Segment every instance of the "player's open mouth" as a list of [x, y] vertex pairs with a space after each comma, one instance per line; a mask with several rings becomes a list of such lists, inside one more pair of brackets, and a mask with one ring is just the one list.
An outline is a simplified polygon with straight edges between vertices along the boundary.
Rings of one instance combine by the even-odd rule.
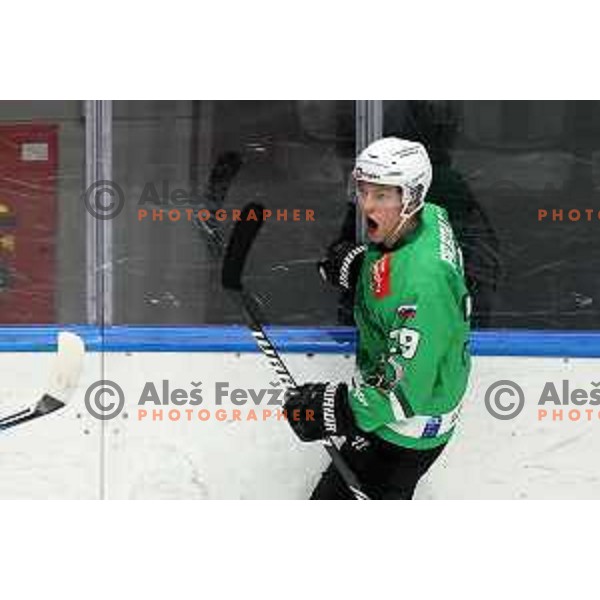
[[378, 227], [378, 223], [376, 221], [369, 217], [367, 217], [366, 220], [367, 229], [369, 234], [373, 234], [377, 231]]

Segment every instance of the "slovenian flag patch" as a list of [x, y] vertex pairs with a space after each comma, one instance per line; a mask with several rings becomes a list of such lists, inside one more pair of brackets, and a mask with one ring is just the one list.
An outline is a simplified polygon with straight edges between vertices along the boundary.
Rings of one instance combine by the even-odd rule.
[[406, 320], [411, 319], [416, 317], [417, 309], [417, 304], [406, 304], [404, 305], [400, 305], [397, 310], [397, 314], [400, 319]]

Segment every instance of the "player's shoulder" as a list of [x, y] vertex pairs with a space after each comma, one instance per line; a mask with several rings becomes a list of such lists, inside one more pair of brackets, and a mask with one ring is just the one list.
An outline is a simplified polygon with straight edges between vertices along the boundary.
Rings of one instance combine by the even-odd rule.
[[421, 256], [415, 260], [409, 274], [399, 272], [395, 278], [398, 282], [397, 290], [402, 297], [408, 293], [418, 295], [425, 293], [430, 294], [446, 289], [451, 286], [454, 279], [460, 276], [454, 265], [448, 262], [432, 251], [430, 254]]
[[436, 205], [428, 203], [425, 206], [421, 224], [421, 234], [414, 240], [412, 251], [409, 255], [412, 279], [415, 283], [450, 279], [463, 277], [462, 257], [445, 209]]

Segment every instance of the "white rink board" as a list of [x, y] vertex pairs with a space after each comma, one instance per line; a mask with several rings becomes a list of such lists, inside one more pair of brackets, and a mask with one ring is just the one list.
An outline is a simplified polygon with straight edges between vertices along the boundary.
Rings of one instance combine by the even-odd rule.
[[[0, 435], [0, 498], [215, 499], [306, 499], [328, 457], [319, 444], [303, 444], [297, 441], [284, 421], [261, 420], [260, 411], [277, 407], [255, 407], [259, 421], [202, 421], [155, 422], [137, 420], [138, 401], [145, 383], [152, 380], [160, 391], [162, 379], [168, 379], [172, 388], [192, 389], [191, 382], [202, 381], [203, 403], [196, 410], [238, 409], [243, 419], [254, 405], [234, 406], [228, 402], [217, 408], [213, 399], [216, 381], [230, 381], [230, 388], [271, 388], [272, 375], [262, 355], [214, 353], [105, 353], [103, 378], [117, 382], [125, 391], [126, 411], [114, 420], [99, 422], [87, 414], [83, 400], [86, 388], [101, 377], [101, 355], [89, 352], [82, 381], [70, 408]], [[571, 388], [591, 389], [591, 381], [600, 381], [600, 359], [476, 357], [470, 388], [457, 434], [416, 493], [418, 499], [600, 498], [600, 444], [598, 410], [593, 421], [570, 422], [565, 413], [575, 406], [565, 406], [564, 422], [537, 421], [537, 401], [546, 381], [553, 381], [560, 392], [563, 379], [569, 379]], [[2, 416], [41, 392], [52, 353], [1, 353], [0, 362], [4, 376], [0, 410]], [[342, 355], [284, 355], [298, 381], [349, 379], [354, 359]], [[499, 421], [487, 412], [483, 399], [488, 386], [500, 379], [512, 379], [523, 387], [527, 404], [515, 420]]]

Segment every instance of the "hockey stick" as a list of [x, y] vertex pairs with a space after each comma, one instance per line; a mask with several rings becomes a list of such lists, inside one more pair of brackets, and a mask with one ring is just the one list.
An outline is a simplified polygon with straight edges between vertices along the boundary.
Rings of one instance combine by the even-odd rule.
[[[254, 296], [243, 287], [242, 280], [242, 275], [245, 263], [254, 240], [263, 222], [263, 208], [260, 204], [250, 203], [242, 210], [240, 221], [236, 222], [224, 257], [222, 272], [222, 284], [225, 289], [235, 294], [247, 323], [260, 350], [268, 359], [271, 366], [286, 389], [298, 387], [296, 382], [263, 328], [259, 305]], [[323, 442], [326, 450], [344, 482], [357, 500], [369, 500], [368, 496], [363, 492], [359, 481], [342, 456], [332, 438], [328, 437]], [[253, 214], [254, 219], [248, 218]]]
[[5, 430], [52, 413], [66, 406], [69, 397], [77, 385], [82, 368], [84, 354], [85, 350], [83, 342], [78, 335], [68, 332], [60, 332], [58, 336], [58, 349], [46, 391], [36, 403], [32, 406], [16, 412], [0, 419], [0, 431]]
[[[257, 204], [249, 204], [243, 210], [242, 222], [237, 223], [226, 251], [223, 231], [221, 225], [213, 217], [207, 221], [195, 220], [195, 226], [202, 234], [213, 257], [221, 259], [226, 254], [223, 262], [222, 279], [224, 288], [234, 293], [259, 348], [267, 356], [279, 379], [286, 388], [296, 387], [295, 381], [262, 328], [259, 305], [254, 296], [242, 288], [241, 277], [247, 255], [260, 227], [263, 223], [263, 207]], [[233, 181], [243, 163], [241, 156], [235, 153], [225, 153], [218, 158], [211, 172], [207, 200], [212, 207], [221, 208]], [[370, 498], [362, 491], [356, 476], [347, 465], [333, 441], [329, 438], [324, 441], [325, 447], [342, 478], [357, 499], [365, 500]], [[243, 224], [253, 206], [258, 212], [258, 221], [250, 221], [247, 233], [236, 233], [238, 226], [246, 230]]]

